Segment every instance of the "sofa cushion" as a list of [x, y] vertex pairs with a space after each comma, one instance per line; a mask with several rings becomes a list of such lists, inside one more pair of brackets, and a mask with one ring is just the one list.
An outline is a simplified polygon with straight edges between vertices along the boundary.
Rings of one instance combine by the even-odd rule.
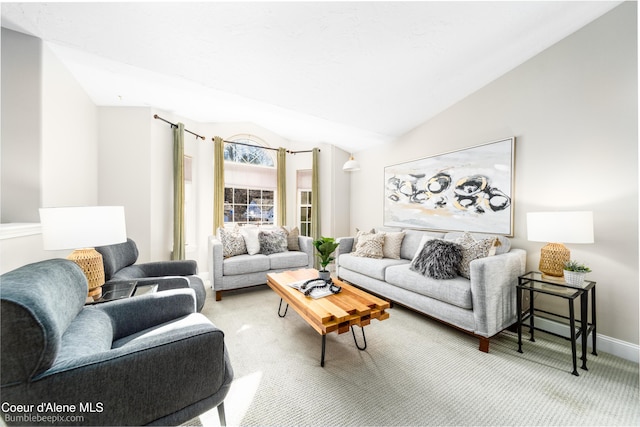
[[360, 273], [379, 280], [385, 280], [385, 271], [387, 267], [404, 264], [409, 264], [409, 261], [401, 259], [391, 259], [385, 258], [379, 259], [355, 256], [353, 253], [349, 253], [340, 255], [340, 267]]
[[282, 252], [287, 251], [287, 238], [284, 232], [280, 230], [276, 230], [274, 231], [260, 231], [258, 235], [260, 245], [260, 249], [261, 253], [265, 255], [269, 255]]
[[400, 253], [402, 242], [404, 238], [405, 234], [404, 232], [384, 232], [383, 257], [386, 258], [396, 259], [400, 259]]
[[270, 268], [273, 270], [279, 270], [283, 269], [294, 268], [307, 267], [309, 263], [309, 259], [307, 253], [299, 251], [284, 251], [286, 252], [275, 253], [268, 256], [270, 264]]
[[218, 230], [219, 234], [219, 238], [222, 244], [223, 248], [223, 257], [226, 258], [247, 253], [247, 249], [244, 237], [243, 237], [238, 228], [230, 229], [226, 229], [221, 226]]
[[403, 231], [406, 233], [402, 243], [400, 254], [400, 257], [407, 260], [412, 260], [416, 254], [419, 248], [421, 241], [424, 236], [429, 236], [435, 238], [441, 238], [445, 235], [442, 233], [421, 231], [408, 229]]
[[269, 258], [263, 254], [250, 255], [244, 254], [225, 259], [223, 262], [223, 275], [228, 276], [267, 271], [270, 267], [270, 263]]
[[353, 254], [359, 257], [375, 258], [378, 259], [383, 258], [384, 233], [361, 233], [358, 239], [355, 252]]
[[417, 272], [411, 271], [408, 263], [403, 265], [389, 266], [386, 270], [386, 280], [389, 286], [395, 286], [466, 309], [472, 309], [471, 283], [468, 279], [458, 276], [452, 279], [443, 280], [426, 277]]
[[437, 239], [426, 241], [419, 255], [410, 264], [410, 269], [426, 276], [438, 279], [450, 279], [455, 278], [458, 274], [459, 265], [462, 258], [462, 248], [458, 243]]

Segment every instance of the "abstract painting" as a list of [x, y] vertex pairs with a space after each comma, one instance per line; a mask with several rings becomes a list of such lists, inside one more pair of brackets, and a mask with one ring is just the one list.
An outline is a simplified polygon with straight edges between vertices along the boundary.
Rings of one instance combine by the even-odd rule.
[[515, 137], [475, 146], [469, 148], [385, 167], [384, 174], [384, 225], [387, 226], [441, 231], [465, 231], [513, 236], [513, 194]]

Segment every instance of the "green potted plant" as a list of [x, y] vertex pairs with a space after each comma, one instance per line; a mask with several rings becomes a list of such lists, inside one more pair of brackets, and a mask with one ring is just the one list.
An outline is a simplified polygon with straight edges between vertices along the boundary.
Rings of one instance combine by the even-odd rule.
[[319, 259], [319, 263], [322, 268], [319, 272], [320, 276], [323, 280], [328, 280], [330, 277], [330, 272], [326, 269], [327, 265], [335, 259], [331, 256], [339, 245], [334, 238], [328, 237], [320, 237], [322, 238], [313, 241], [313, 244], [317, 252], [317, 255]]
[[591, 272], [590, 268], [584, 264], [574, 260], [570, 260], [566, 262], [565, 261], [563, 270], [565, 282], [570, 285], [582, 287], [584, 286], [584, 280], [587, 273]]

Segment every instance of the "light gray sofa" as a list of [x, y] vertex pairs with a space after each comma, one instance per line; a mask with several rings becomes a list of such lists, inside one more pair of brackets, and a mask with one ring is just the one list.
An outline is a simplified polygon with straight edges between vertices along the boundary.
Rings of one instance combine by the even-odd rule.
[[[455, 327], [479, 338], [479, 349], [485, 352], [489, 351], [489, 338], [516, 322], [516, 288], [518, 276], [525, 273], [526, 254], [524, 250], [510, 248], [510, 241], [503, 236], [498, 236], [502, 244], [493, 256], [474, 260], [470, 264], [470, 280], [460, 275], [453, 279], [441, 280], [430, 278], [410, 269], [411, 262], [419, 247], [420, 242], [425, 234], [433, 237], [449, 240], [457, 239], [462, 233], [438, 233], [406, 229], [400, 252], [400, 259], [383, 258], [379, 259], [361, 257], [353, 255], [354, 248], [354, 237], [343, 237], [338, 239], [339, 246], [336, 252], [336, 268], [338, 277], [359, 287], [394, 302], [412, 309]], [[477, 238], [488, 236], [473, 234]]]
[[233, 373], [224, 342], [224, 333], [196, 310], [195, 291], [189, 288], [170, 290], [94, 305], [85, 305], [88, 288], [87, 280], [79, 266], [69, 260], [53, 259], [24, 266], [0, 276], [1, 318], [0, 362], [1, 373], [2, 414], [6, 425], [101, 425], [105, 426], [142, 425], [179, 425], [217, 406], [222, 426], [225, 422], [223, 401], [231, 386]]
[[313, 238], [299, 235], [298, 242], [301, 251], [288, 251], [266, 255], [259, 253], [251, 255], [247, 254], [237, 255], [227, 258], [223, 258], [223, 244], [216, 236], [212, 235], [209, 239], [209, 254], [208, 259], [211, 288], [215, 291], [216, 301], [221, 301], [223, 291], [266, 284], [268, 273], [307, 268], [313, 268], [314, 262], [314, 255]]

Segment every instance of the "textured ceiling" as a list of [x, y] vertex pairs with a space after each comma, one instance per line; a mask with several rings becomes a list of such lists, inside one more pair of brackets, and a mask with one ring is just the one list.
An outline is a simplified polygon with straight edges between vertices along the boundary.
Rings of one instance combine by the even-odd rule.
[[391, 141], [620, 4], [612, 1], [488, 2], [421, 1], [399, 2], [297, 2], [258, 2], [2, 3], [2, 26], [42, 38], [79, 81], [97, 105], [148, 106], [172, 112], [199, 122], [253, 122], [292, 140], [332, 143], [350, 152]]

